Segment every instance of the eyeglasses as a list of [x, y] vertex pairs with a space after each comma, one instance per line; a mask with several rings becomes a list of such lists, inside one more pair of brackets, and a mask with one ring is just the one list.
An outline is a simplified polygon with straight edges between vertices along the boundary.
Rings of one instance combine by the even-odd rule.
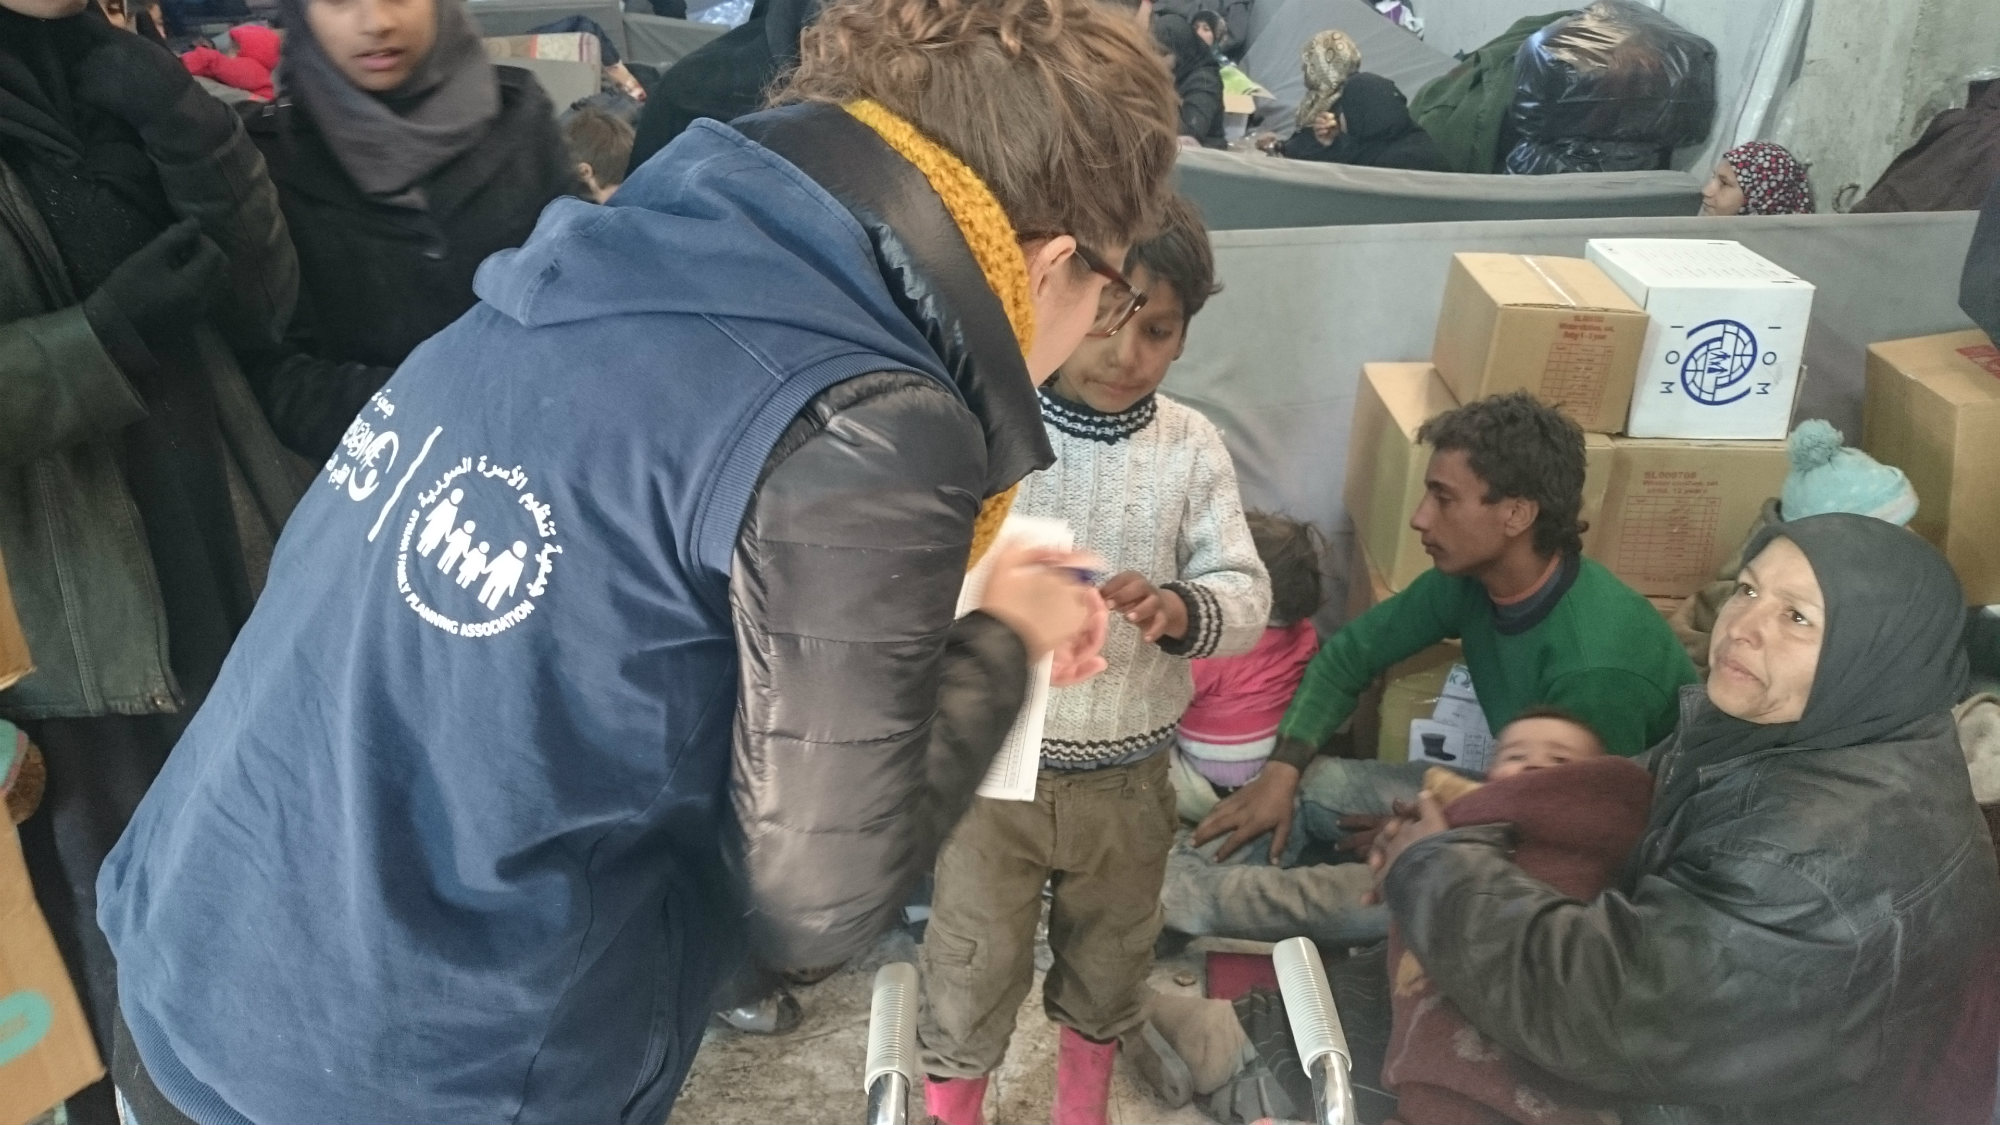
[[[1079, 241], [1076, 245], [1077, 255], [1093, 273], [1108, 282], [1101, 291], [1096, 316], [1086, 335], [1097, 338], [1108, 338], [1116, 335], [1147, 303], [1147, 295], [1134, 287], [1121, 272]], [[1056, 237], [1055, 232], [1022, 233], [1018, 236], [1023, 242]]]
[[1097, 315], [1087, 334], [1092, 337], [1105, 338], [1115, 336], [1147, 302], [1147, 295], [1134, 287], [1120, 271], [1112, 267], [1093, 251], [1079, 242], [1076, 247], [1078, 255], [1095, 274], [1105, 279], [1107, 283], [1100, 293]]

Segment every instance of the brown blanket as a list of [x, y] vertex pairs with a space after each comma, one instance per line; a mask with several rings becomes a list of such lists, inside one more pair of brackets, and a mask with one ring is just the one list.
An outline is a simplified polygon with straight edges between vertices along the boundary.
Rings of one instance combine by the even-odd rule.
[[[1388, 962], [1392, 975], [1393, 1028], [1383, 1076], [1398, 1098], [1397, 1121], [1412, 1125], [1614, 1125], [1619, 1119], [1604, 1101], [1572, 1087], [1514, 1057], [1470, 1026], [1448, 999], [1440, 994], [1392, 927]], [[1652, 778], [1644, 768], [1625, 758], [1606, 757], [1538, 771], [1472, 788], [1448, 771], [1432, 770], [1425, 787], [1437, 793], [1452, 827], [1511, 822], [1517, 833], [1516, 864], [1571, 898], [1587, 901], [1611, 885], [1644, 830], [1651, 797]]]

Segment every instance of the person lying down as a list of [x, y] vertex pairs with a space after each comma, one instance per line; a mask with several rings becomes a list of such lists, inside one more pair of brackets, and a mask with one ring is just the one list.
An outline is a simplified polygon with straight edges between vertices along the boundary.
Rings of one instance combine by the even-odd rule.
[[[1450, 827], [1503, 822], [1515, 826], [1517, 866], [1568, 896], [1587, 902], [1611, 885], [1645, 829], [1653, 784], [1647, 769], [1627, 758], [1611, 756], [1592, 729], [1558, 709], [1530, 709], [1501, 731], [1485, 783], [1436, 767], [1427, 772], [1424, 790], [1440, 804]], [[1478, 1032], [1438, 990], [1392, 926], [1389, 953], [1393, 1026], [1382, 1078], [1398, 1099], [1395, 1120], [1407, 1125], [1593, 1125], [1618, 1120], [1609, 1103], [1532, 1067]]]

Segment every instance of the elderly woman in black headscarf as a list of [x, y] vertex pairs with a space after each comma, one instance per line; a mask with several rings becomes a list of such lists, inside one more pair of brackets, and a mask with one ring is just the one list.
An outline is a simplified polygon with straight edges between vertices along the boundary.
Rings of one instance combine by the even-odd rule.
[[1737, 591], [1716, 622], [1709, 683], [1684, 689], [1680, 730], [1651, 754], [1655, 791], [1649, 821], [1620, 888], [1587, 903], [1566, 899], [1511, 864], [1505, 825], [1445, 830], [1434, 802], [1392, 833], [1376, 855], [1385, 896], [1410, 950], [1476, 1029], [1554, 1076], [1619, 1103], [1695, 1107], [1701, 1120], [1760, 1122], [1988, 1122], [2000, 1039], [1993, 974], [2000, 901], [1993, 847], [1973, 798], [1950, 711], [1966, 687], [1962, 589], [1942, 556], [1910, 531], [1869, 517], [1834, 513], [1775, 525], [1753, 540]]
[[1343, 85], [1331, 122], [1321, 115], [1316, 126], [1299, 128], [1284, 144], [1281, 151], [1288, 158], [1375, 167], [1436, 171], [1446, 170], [1442, 154], [1433, 139], [1411, 117], [1405, 97], [1393, 81], [1380, 75], [1364, 72], [1351, 75]]
[[[237, 350], [276, 341], [291, 310], [297, 270], [269, 178], [233, 113], [198, 89], [179, 61], [157, 44], [112, 26], [80, 0], [0, 0], [0, 553], [37, 670], [0, 694], [0, 717], [19, 724], [45, 752], [49, 780], [43, 810], [20, 828], [35, 889], [107, 1058], [116, 984], [112, 956], [94, 920], [96, 873], [211, 683], [250, 607], [273, 542], [302, 485], [259, 412], [236, 359]], [[108, 1085], [71, 1103], [73, 1122], [114, 1121]]]
[[1180, 103], [1180, 136], [1202, 147], [1225, 148], [1223, 89], [1219, 65], [1211, 47], [1201, 39], [1189, 19], [1176, 13], [1160, 12], [1153, 17], [1153, 35], [1168, 57]]
[[416, 346], [472, 308], [474, 271], [489, 254], [524, 243], [545, 205], [578, 186], [547, 97], [529, 74], [490, 63], [463, 0], [281, 0], [286, 32], [275, 103], [245, 107], [250, 135], [268, 160], [298, 252], [302, 281], [299, 309], [287, 347], [258, 363], [252, 379], [278, 433], [292, 449], [318, 462], [328, 456], [360, 408]]

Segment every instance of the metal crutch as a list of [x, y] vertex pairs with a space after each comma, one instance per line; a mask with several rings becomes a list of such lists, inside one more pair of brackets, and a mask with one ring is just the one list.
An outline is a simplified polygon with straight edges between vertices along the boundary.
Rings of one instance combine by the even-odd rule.
[[864, 1087], [867, 1093], [867, 1118], [869, 1125], [908, 1125], [910, 1097], [918, 1078], [919, 1056], [916, 1035], [916, 1014], [918, 999], [918, 975], [914, 966], [904, 961], [883, 966], [876, 975], [872, 996]]
[[1275, 971], [1300, 1060], [1312, 1083], [1315, 1125], [1355, 1125], [1358, 1121], [1350, 1073], [1351, 1057], [1318, 948], [1303, 936], [1280, 943], [1273, 952]]

